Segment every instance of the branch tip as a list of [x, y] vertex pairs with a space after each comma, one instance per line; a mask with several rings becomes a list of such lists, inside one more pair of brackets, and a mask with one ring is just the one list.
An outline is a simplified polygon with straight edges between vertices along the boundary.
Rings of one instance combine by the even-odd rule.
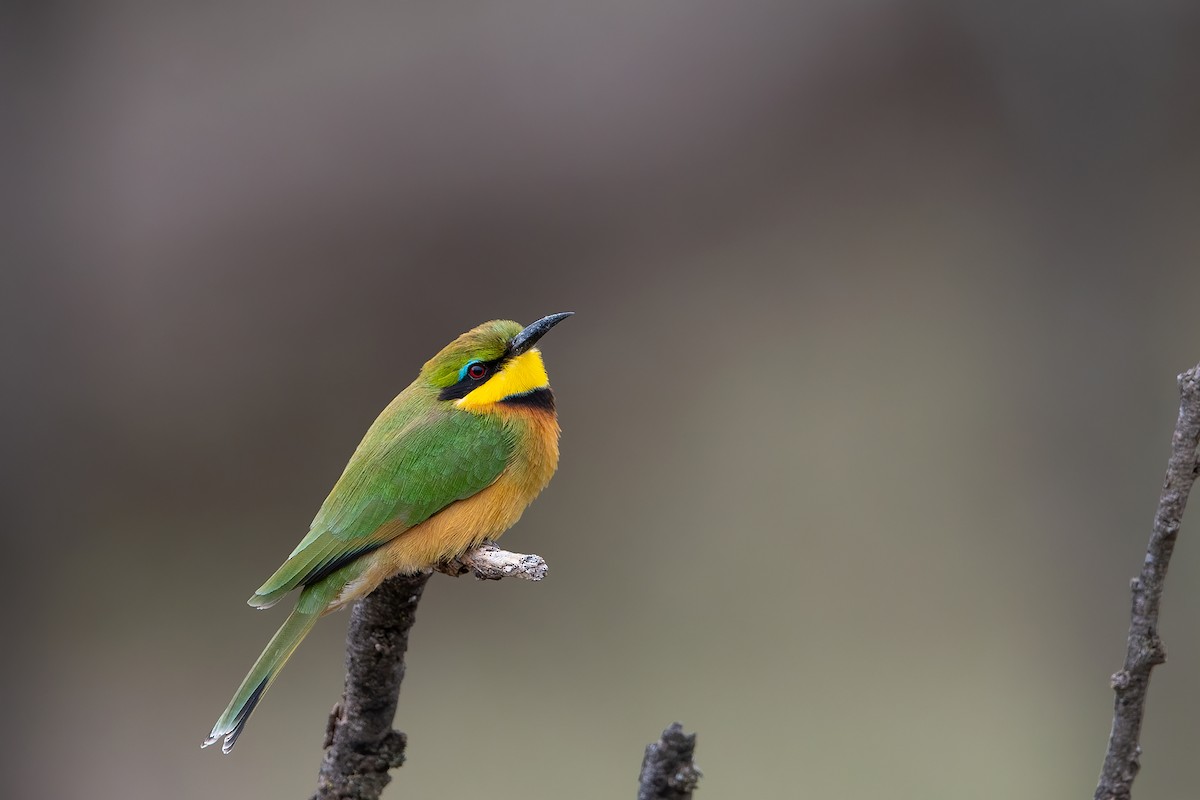
[[500, 580], [509, 576], [531, 581], [541, 581], [548, 572], [548, 566], [543, 558], [537, 555], [515, 553], [503, 550], [491, 542], [484, 542], [461, 555], [435, 568], [440, 572], [456, 577], [472, 572], [479, 580]]
[[638, 800], [691, 800], [693, 791], [697, 788], [702, 773], [693, 761], [697, 735], [684, 733], [681, 723], [675, 722], [664, 730], [659, 740], [647, 746], [639, 779]]

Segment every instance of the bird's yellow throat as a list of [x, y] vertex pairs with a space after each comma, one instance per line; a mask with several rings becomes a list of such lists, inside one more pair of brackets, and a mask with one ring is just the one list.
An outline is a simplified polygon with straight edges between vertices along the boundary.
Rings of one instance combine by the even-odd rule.
[[482, 385], [456, 401], [458, 407], [469, 410], [482, 410], [509, 397], [549, 386], [548, 376], [539, 351], [534, 348], [504, 364], [502, 369]]

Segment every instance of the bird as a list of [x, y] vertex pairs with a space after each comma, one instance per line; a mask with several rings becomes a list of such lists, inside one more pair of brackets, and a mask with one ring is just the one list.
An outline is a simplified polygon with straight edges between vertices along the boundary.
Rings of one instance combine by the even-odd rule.
[[206, 747], [222, 739], [222, 752], [231, 752], [257, 704], [318, 618], [366, 596], [390, 576], [425, 571], [507, 531], [548, 483], [558, 467], [560, 431], [554, 397], [537, 341], [573, 311], [548, 315], [527, 326], [508, 320], [487, 321], [459, 336], [424, 364], [415, 380], [395, 397], [369, 428], [301, 540], [283, 564], [247, 600], [250, 606], [267, 609], [298, 588], [297, 604], [256, 661], [202, 745]]

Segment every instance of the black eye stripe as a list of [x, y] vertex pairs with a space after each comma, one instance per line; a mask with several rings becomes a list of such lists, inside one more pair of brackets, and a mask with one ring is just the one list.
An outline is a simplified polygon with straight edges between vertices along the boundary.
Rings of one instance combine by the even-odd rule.
[[[458, 382], [450, 386], [441, 389], [438, 396], [440, 400], [450, 400], [462, 398], [494, 376], [499, 369], [508, 358], [507, 354], [498, 358], [487, 361], [481, 361], [476, 365], [472, 365]], [[483, 366], [487, 372], [479, 378], [472, 378], [470, 372], [476, 366]]]

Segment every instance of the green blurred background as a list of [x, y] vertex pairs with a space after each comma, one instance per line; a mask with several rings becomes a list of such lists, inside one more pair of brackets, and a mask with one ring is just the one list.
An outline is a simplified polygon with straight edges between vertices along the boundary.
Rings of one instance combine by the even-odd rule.
[[[547, 558], [552, 572], [542, 585], [434, 577], [418, 616], [397, 725], [410, 735], [409, 760], [389, 797], [632, 798], [643, 746], [675, 718], [700, 733], [701, 797], [1090, 797], [1109, 730], [1111, 674], [1123, 659], [1129, 580], [1141, 562], [1178, 404], [1174, 376], [1200, 359], [1200, 7], [1193, 3], [785, 2], [516, 2], [508, 3], [25, 3], [6, 6], [0, 53], [6, 100], [4, 324], [8, 587], [5, 754], [12, 797], [296, 798], [312, 791], [326, 718], [341, 689], [345, 613], [320, 624], [266, 699], [231, 758], [198, 746], [283, 612], [253, 613], [242, 602], [295, 544], [371, 419], [443, 343], [484, 319], [578, 312], [543, 342], [564, 428], [560, 474], [503, 543]], [[1139, 797], [1190, 797], [1200, 728], [1200, 509], [1192, 509], [1168, 583], [1163, 630], [1171, 660], [1153, 679]]]

